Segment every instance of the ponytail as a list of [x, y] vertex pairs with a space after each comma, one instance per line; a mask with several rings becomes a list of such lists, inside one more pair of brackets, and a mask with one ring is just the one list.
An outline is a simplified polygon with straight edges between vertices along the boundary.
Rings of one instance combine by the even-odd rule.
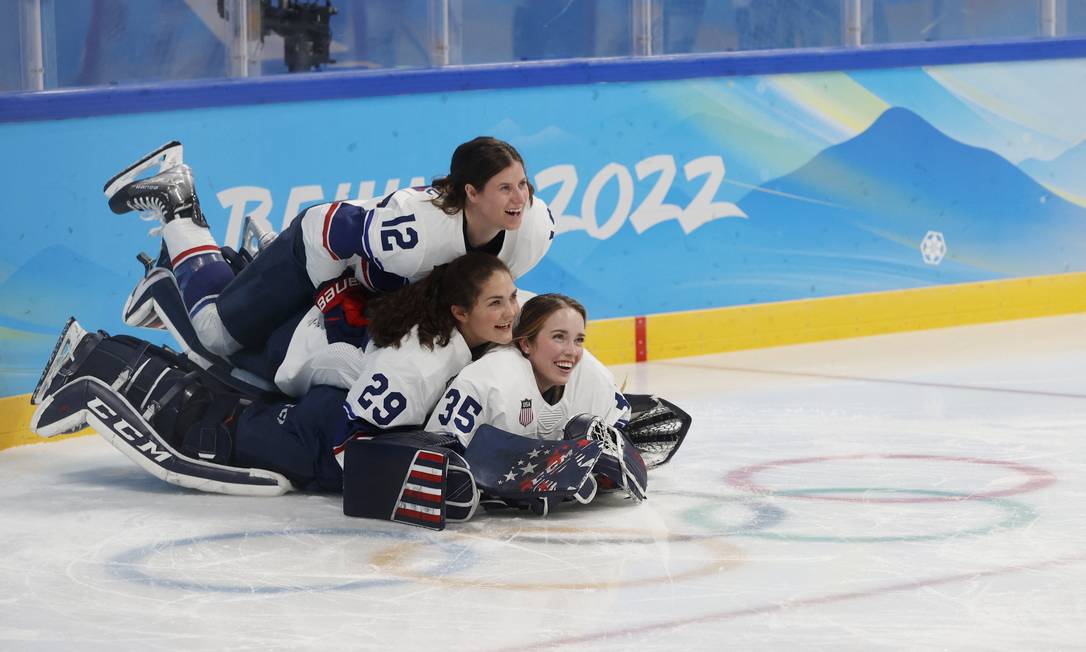
[[455, 305], [470, 310], [477, 301], [484, 285], [496, 271], [510, 272], [505, 264], [495, 256], [479, 252], [470, 252], [446, 264], [437, 266], [423, 279], [388, 294], [380, 295], [370, 300], [367, 307], [369, 315], [369, 332], [372, 340], [378, 347], [395, 346], [417, 325], [419, 342], [429, 348], [447, 346], [457, 323], [450, 308]]

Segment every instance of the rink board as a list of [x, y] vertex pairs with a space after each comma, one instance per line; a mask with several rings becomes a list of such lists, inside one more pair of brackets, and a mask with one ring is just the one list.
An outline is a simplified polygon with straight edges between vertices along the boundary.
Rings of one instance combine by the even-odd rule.
[[[865, 336], [907, 331], [1086, 312], [1086, 273], [1041, 277], [762, 305], [593, 321], [589, 323], [587, 345], [598, 358], [610, 365]], [[25, 430], [33, 411], [27, 395], [0, 398], [0, 449], [66, 438], [42, 439]]]
[[[555, 238], [550, 252], [519, 284], [534, 292], [558, 291], [580, 298], [596, 323], [593, 347], [613, 362], [838, 337], [1033, 313], [1026, 296], [957, 316], [960, 305], [937, 290], [1086, 273], [1086, 128], [1078, 108], [1086, 103], [1086, 39], [976, 50], [954, 46], [923, 48], [926, 60], [905, 49], [818, 52], [805, 57], [720, 56], [327, 75], [50, 93], [0, 98], [0, 145], [13, 163], [3, 180], [9, 218], [0, 225], [0, 396], [29, 393], [62, 325], [71, 314], [87, 327], [125, 333], [119, 308], [143, 271], [134, 254], [159, 250], [142, 221], [109, 213], [100, 189], [105, 180], [147, 151], [173, 138], [183, 141], [214, 236], [224, 245], [237, 245], [243, 216], [256, 214], [282, 229], [305, 205], [334, 199], [379, 197], [399, 186], [418, 185], [446, 172], [452, 147], [479, 133], [514, 142], [526, 158], [528, 175], [554, 215]], [[848, 316], [875, 295], [915, 304], [874, 308], [872, 323]], [[1004, 54], [1003, 60], [968, 63], [976, 52]]]

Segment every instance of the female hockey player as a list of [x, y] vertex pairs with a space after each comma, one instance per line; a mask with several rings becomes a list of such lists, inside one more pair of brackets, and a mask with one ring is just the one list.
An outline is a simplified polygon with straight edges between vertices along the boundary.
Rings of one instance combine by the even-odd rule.
[[[471, 252], [435, 269], [418, 282], [378, 298], [373, 304], [369, 346], [361, 353], [361, 374], [350, 391], [324, 386], [314, 388], [299, 401], [267, 401], [239, 395], [168, 351], [133, 338], [66, 329], [33, 397], [40, 404], [30, 425], [36, 433], [49, 437], [87, 423], [147, 471], [166, 481], [183, 486], [226, 493], [281, 493], [290, 489], [341, 490], [344, 480], [335, 449], [353, 435], [373, 434], [422, 425], [444, 390], [447, 382], [489, 344], [509, 344], [518, 307], [512, 276], [504, 263], [490, 254]], [[458, 456], [450, 450], [449, 486], [461, 482], [469, 517], [477, 500], [470, 474], [456, 474]], [[436, 436], [412, 440], [415, 447], [456, 445], [455, 438]]]
[[[351, 320], [343, 318], [341, 304], [319, 300], [338, 281], [361, 285], [367, 292], [387, 292], [418, 280], [431, 269], [471, 250], [496, 254], [517, 278], [533, 268], [549, 248], [555, 225], [544, 202], [534, 197], [521, 155], [509, 144], [491, 137], [479, 137], [458, 146], [452, 156], [449, 175], [436, 179], [430, 187], [401, 189], [380, 200], [340, 201], [314, 206], [303, 211], [282, 234], [236, 275], [211, 235], [197, 198], [190, 169], [182, 163], [180, 142], [168, 143], [110, 180], [104, 189], [113, 212], [140, 211], [161, 219], [164, 254], [160, 264], [172, 268], [200, 342], [214, 355], [229, 356], [244, 348], [262, 349], [276, 330], [317, 303], [324, 313], [336, 313], [327, 328], [329, 339], [336, 342], [335, 329]], [[162, 172], [142, 180], [138, 176], [156, 165]], [[309, 384], [279, 384], [293, 394]]]
[[[637, 501], [644, 498], [647, 486], [646, 465], [623, 431], [630, 418], [630, 404], [616, 386], [609, 370], [584, 349], [586, 312], [578, 301], [560, 294], [544, 294], [529, 299], [523, 306], [514, 331], [512, 345], [497, 347], [462, 370], [449, 386], [427, 423], [427, 430], [455, 435], [465, 447], [467, 459], [478, 468], [477, 460], [490, 458], [490, 451], [517, 445], [508, 438], [515, 435], [532, 440], [564, 440], [586, 437], [601, 444], [603, 454], [593, 469], [605, 488], [620, 488]], [[562, 460], [561, 448], [539, 446], [525, 454], [530, 458]], [[595, 496], [595, 479], [591, 477], [588, 485], [564, 498], [588, 502]], [[483, 489], [495, 495], [502, 489], [502, 477], [495, 486], [477, 471]], [[545, 514], [551, 499], [531, 500], [533, 510]], [[487, 442], [474, 444], [478, 431], [486, 426]], [[508, 474], [522, 481], [522, 467], [515, 467]], [[548, 480], [534, 480], [537, 486]]]
[[624, 426], [629, 418], [629, 404], [616, 387], [610, 370], [584, 350], [586, 311], [582, 305], [570, 297], [558, 294], [544, 294], [529, 299], [523, 306], [514, 330], [511, 345], [496, 348], [466, 367], [449, 386], [427, 425], [427, 430], [448, 432], [457, 436], [467, 447], [480, 424], [488, 424], [518, 435], [540, 439], [562, 439], [564, 426], [577, 414], [590, 414], [600, 418], [608, 425]]

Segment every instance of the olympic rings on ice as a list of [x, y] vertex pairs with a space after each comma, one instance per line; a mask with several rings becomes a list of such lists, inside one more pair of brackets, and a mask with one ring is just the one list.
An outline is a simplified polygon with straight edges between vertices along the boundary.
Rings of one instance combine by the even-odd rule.
[[[422, 542], [410, 542], [387, 547], [371, 555], [370, 562], [382, 571], [407, 579], [445, 586], [521, 591], [578, 590], [608, 589], [622, 587], [633, 587], [674, 582], [717, 573], [735, 567], [744, 560], [743, 550], [717, 536], [700, 538], [697, 542], [708, 547], [712, 554], [708, 559], [699, 559], [696, 566], [679, 572], [669, 568], [657, 576], [617, 579], [540, 582], [510, 581], [501, 576], [493, 567], [486, 567], [487, 577], [471, 577], [458, 575], [459, 569], [449, 567], [436, 573], [431, 570], [422, 571], [408, 568], [410, 551]], [[457, 538], [484, 539], [495, 542], [503, 542], [496, 538], [446, 532]], [[630, 559], [611, 557], [623, 566], [617, 572], [625, 573], [627, 568], [633, 563]], [[553, 553], [543, 554], [548, 563], [548, 575], [555, 574]], [[651, 531], [641, 530], [618, 530], [627, 533], [636, 532], [647, 538], [652, 536]], [[586, 532], [579, 528], [563, 528], [580, 533]]]
[[[918, 503], [931, 502], [950, 502], [968, 500], [979, 500], [1009, 496], [1037, 490], [1055, 482], [1055, 476], [1044, 469], [1015, 462], [968, 457], [907, 454], [855, 454], [851, 455], [825, 456], [779, 460], [743, 467], [729, 472], [724, 479], [727, 484], [742, 490], [764, 495], [786, 495], [799, 499], [850, 502]], [[903, 498], [873, 498], [869, 496], [844, 496], [822, 495], [822, 490], [806, 492], [799, 490], [782, 491], [757, 483], [754, 478], [760, 473], [771, 469], [822, 462], [855, 459], [875, 459], [956, 462], [994, 467], [1013, 471], [1023, 476], [1023, 481], [1008, 489], [962, 493], [952, 492], [917, 492], [921, 497]]]
[[[970, 500], [999, 507], [1004, 513], [1002, 520], [990, 526], [912, 535], [833, 536], [800, 534], [767, 530], [754, 530], [743, 532], [734, 532], [733, 536], [789, 541], [824, 543], [877, 543], [945, 540], [958, 537], [981, 536], [1000, 530], [1022, 528], [1036, 520], [1037, 512], [1031, 507], [1022, 503], [1002, 498], [980, 498], [974, 497]], [[808, 488], [773, 492], [778, 496], [803, 497], [822, 494], [851, 494], [896, 493], [915, 494], [947, 501], [957, 499], [964, 500], [966, 495], [949, 492], [915, 489], [863, 488], [836, 487], [832, 488]], [[682, 515], [689, 523], [713, 528], [712, 511], [718, 506], [708, 505], [689, 509]], [[868, 500], [869, 503], [902, 502], [887, 500]]]
[[[246, 594], [283, 594], [288, 593], [342, 591], [400, 584], [405, 580], [375, 572], [358, 561], [359, 575], [377, 575], [373, 577], [359, 577], [345, 581], [313, 582], [302, 581], [290, 582], [291, 577], [298, 577], [299, 573], [290, 569], [277, 569], [272, 573], [262, 573], [251, 581], [247, 581], [233, 564], [236, 583], [187, 579], [156, 574], [151, 558], [208, 545], [228, 544], [233, 546], [254, 540], [288, 537], [319, 537], [316, 546], [328, 546], [327, 537], [341, 537], [396, 540], [403, 542], [424, 542], [441, 550], [446, 558], [433, 564], [426, 572], [439, 573], [458, 572], [475, 562], [473, 551], [462, 545], [412, 530], [337, 529], [247, 531], [181, 539], [155, 543], [126, 551], [115, 556], [107, 564], [108, 570], [117, 577], [144, 585], [189, 591]], [[174, 561], [167, 569], [178, 574], [191, 573], [197, 569], [186, 569], [184, 562]], [[216, 558], [215, 568], [224, 569], [230, 567]], [[325, 572], [324, 577], [336, 574]], [[200, 565], [207, 566], [206, 559]], [[156, 564], [164, 568], [168, 564]]]

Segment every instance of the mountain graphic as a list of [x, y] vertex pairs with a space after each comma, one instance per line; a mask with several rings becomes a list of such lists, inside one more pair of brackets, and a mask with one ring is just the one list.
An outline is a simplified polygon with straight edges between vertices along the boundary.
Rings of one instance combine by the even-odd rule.
[[[852, 79], [885, 102], [889, 106], [907, 109], [939, 126], [941, 131], [958, 141], [970, 145], [989, 149], [1012, 161], [1020, 161], [1039, 152], [1060, 151], [1066, 146], [1056, 139], [1022, 124], [1008, 119], [975, 103], [967, 101], [946, 86], [937, 72], [926, 68], [901, 68], [888, 75], [885, 69], [858, 70], [847, 73]], [[1019, 73], [1008, 71], [1006, 75], [1012, 79]]]
[[138, 266], [133, 264], [134, 274], [129, 278], [88, 260], [72, 249], [62, 245], [54, 245], [41, 250], [24, 263], [0, 284], [0, 326], [31, 332], [56, 333], [70, 315], [75, 315], [92, 328], [115, 328], [121, 325], [120, 312], [129, 290], [134, 286], [137, 279]]
[[1056, 196], [997, 154], [952, 140], [907, 109], [895, 108], [885, 111], [867, 131], [844, 143], [829, 148], [798, 171], [766, 184], [739, 204], [762, 230], [787, 230], [793, 239], [859, 262], [866, 259], [895, 262], [921, 270], [925, 267], [917, 248], [928, 231], [942, 232], [949, 246], [948, 260], [975, 271], [975, 276], [993, 278], [1059, 273], [1083, 269], [1086, 264], [1086, 210]]
[[1086, 140], [1070, 148], [1052, 160], [1028, 159], [1021, 162], [1019, 167], [1034, 179], [1048, 187], [1086, 197]]
[[[532, 289], [563, 291], [576, 295], [588, 286], [607, 289], [585, 302], [593, 318], [640, 315], [647, 303], [653, 312], [691, 310], [1086, 270], [1086, 211], [1054, 195], [1003, 158], [986, 149], [967, 146], [943, 134], [910, 111], [894, 107], [884, 112], [864, 133], [820, 153], [796, 171], [762, 185], [738, 203], [748, 219], [716, 219], [687, 234], [672, 220], [638, 235], [628, 223], [608, 240], [595, 240], [582, 231], [559, 235], [543, 266], [531, 273]], [[928, 231], [942, 232], [949, 251], [937, 266], [925, 263], [920, 248]]]
[[[87, 330], [104, 329], [112, 333], [131, 331], [120, 319], [121, 309], [129, 291], [138, 277], [138, 265], [133, 264], [134, 272], [130, 278], [89, 261], [70, 248], [58, 244], [43, 249], [21, 265], [0, 283], [0, 382], [0, 396], [30, 392], [47, 360], [61, 328], [70, 316], [75, 315]], [[151, 332], [140, 332], [145, 338]], [[162, 338], [151, 335], [156, 341]]]

